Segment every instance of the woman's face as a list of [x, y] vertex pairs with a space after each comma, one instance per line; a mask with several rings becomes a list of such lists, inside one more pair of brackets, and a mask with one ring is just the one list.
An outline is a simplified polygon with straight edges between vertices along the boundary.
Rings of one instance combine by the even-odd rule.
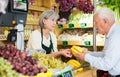
[[44, 19], [43, 23], [44, 21], [44, 25], [45, 29], [47, 29], [51, 31], [53, 31], [56, 25], [56, 23], [57, 19], [55, 17], [51, 17], [47, 19]]

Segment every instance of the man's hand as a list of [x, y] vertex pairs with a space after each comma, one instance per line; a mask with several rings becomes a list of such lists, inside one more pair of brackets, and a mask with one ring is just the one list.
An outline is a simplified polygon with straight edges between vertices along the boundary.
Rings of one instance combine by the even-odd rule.
[[79, 53], [79, 52], [74, 54], [75, 57], [81, 60], [84, 60], [85, 56], [87, 52], [87, 50], [88, 49], [84, 48], [84, 51]]
[[78, 53], [74, 54], [75, 57], [81, 60], [85, 60], [84, 59], [86, 52], [81, 52], [83, 53]]

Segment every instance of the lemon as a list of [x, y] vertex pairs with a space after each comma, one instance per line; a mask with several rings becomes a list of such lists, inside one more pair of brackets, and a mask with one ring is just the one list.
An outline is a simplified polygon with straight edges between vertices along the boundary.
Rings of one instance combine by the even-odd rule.
[[47, 74], [43, 73], [39, 73], [38, 75], [37, 73], [37, 77], [48, 77]]
[[28, 76], [21, 76], [24, 77], [30, 77]]
[[77, 72], [82, 72], [83, 70], [83, 68], [79, 68], [78, 70], [77, 68]]
[[53, 75], [53, 71], [51, 70], [47, 70], [47, 73], [46, 73], [48, 77], [52, 77]]

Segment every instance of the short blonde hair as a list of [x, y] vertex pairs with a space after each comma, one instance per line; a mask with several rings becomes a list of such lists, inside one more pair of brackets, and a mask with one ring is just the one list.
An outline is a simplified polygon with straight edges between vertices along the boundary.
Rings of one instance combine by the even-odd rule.
[[53, 17], [57, 20], [59, 17], [58, 13], [53, 10], [47, 10], [43, 12], [40, 16], [39, 22], [39, 26], [42, 28], [44, 28], [44, 26], [43, 19], [47, 19], [51, 17]]

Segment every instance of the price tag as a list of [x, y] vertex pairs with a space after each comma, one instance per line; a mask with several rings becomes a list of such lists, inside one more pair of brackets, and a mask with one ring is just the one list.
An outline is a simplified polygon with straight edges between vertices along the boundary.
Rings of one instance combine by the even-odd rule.
[[62, 45], [64, 46], [68, 46], [68, 41], [62, 41]]
[[85, 23], [81, 23], [80, 26], [82, 28], [86, 28], [87, 26], [87, 24]]
[[63, 24], [58, 24], [58, 28], [63, 29]]
[[67, 70], [67, 71], [62, 72], [62, 77], [74, 77], [71, 70]]
[[17, 0], [21, 2], [23, 0]]
[[69, 28], [72, 29], [74, 28], [74, 24], [69, 24]]
[[84, 44], [86, 46], [91, 46], [91, 42], [89, 41], [85, 41]]

